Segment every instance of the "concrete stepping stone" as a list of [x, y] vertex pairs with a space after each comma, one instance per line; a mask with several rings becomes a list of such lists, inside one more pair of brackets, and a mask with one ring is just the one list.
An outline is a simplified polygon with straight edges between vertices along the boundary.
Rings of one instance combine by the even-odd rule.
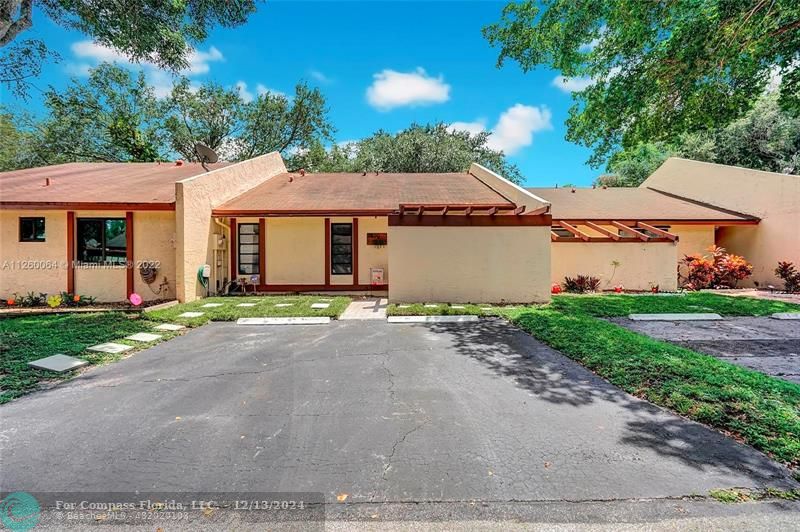
[[239, 318], [237, 321], [237, 325], [314, 325], [329, 324], [331, 320], [330, 317], [255, 317], [251, 318]]
[[87, 348], [87, 350], [97, 352], [101, 352], [111, 354], [118, 354], [124, 352], [133, 348], [132, 346], [116, 343], [110, 342], [92, 346]]
[[175, 324], [165, 323], [166, 324], [161, 324], [154, 327], [154, 328], [158, 330], [171, 331], [178, 331], [186, 328], [185, 327], [184, 325], [179, 325]]
[[294, 303], [278, 303], [280, 304], [276, 304], [275, 307], [289, 307], [294, 305]]
[[437, 308], [440, 306], [437, 304], [425, 304], [424, 307], [427, 308]]
[[178, 317], [187, 318], [194, 318], [199, 317], [204, 315], [204, 313], [202, 312], [185, 312], [179, 315], [178, 316]]
[[781, 320], [800, 320], [800, 313], [783, 312], [785, 313], [775, 313], [770, 316], [771, 318]]
[[445, 315], [443, 316], [391, 316], [387, 318], [388, 323], [449, 323], [474, 322], [479, 320], [478, 316], [472, 315]]
[[411, 305], [405, 304], [400, 304], [402, 305], [398, 305], [397, 308], [410, 308]]
[[629, 319], [636, 321], [718, 321], [724, 319], [719, 314], [713, 313], [662, 313], [658, 314], [630, 314]]
[[69, 356], [62, 354], [57, 354], [47, 357], [28, 362], [28, 365], [34, 368], [61, 373], [73, 370], [79, 368], [88, 364], [88, 361]]
[[311, 305], [312, 310], [313, 309], [325, 309], [329, 308], [330, 304], [328, 303], [315, 303]]
[[204, 308], [213, 308], [220, 307], [224, 305], [223, 303], [208, 303], [201, 306]]
[[449, 308], [456, 309], [465, 309], [465, 306], [461, 305], [451, 305], [451, 307]]
[[158, 334], [149, 333], [143, 332], [139, 332], [141, 333], [136, 333], [132, 335], [125, 337], [126, 340], [129, 340], [141, 342], [151, 342], [162, 338], [162, 335]]
[[254, 307], [258, 304], [254, 303], [241, 303], [236, 305], [238, 307]]

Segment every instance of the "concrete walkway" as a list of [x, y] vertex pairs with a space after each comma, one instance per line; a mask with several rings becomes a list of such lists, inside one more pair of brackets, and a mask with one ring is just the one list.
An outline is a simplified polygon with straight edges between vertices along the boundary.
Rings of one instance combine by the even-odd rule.
[[352, 301], [340, 318], [340, 320], [385, 320], [387, 316], [386, 311], [388, 304], [388, 299], [384, 298], [365, 298]]

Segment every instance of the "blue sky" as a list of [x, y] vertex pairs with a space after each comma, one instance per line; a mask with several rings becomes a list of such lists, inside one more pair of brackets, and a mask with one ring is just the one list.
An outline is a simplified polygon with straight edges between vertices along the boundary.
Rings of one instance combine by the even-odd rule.
[[[572, 102], [570, 92], [554, 82], [559, 72], [541, 68], [526, 74], [512, 61], [499, 70], [496, 66], [497, 53], [481, 35], [481, 27], [498, 19], [503, 3], [483, 1], [468, 2], [332, 1], [328, 2], [274, 1], [262, 5], [243, 27], [214, 30], [198, 48], [187, 75], [198, 83], [210, 78], [226, 86], [240, 86], [247, 95], [266, 89], [290, 93], [300, 78], [320, 87], [329, 102], [331, 120], [337, 129], [337, 141], [357, 140], [381, 128], [393, 132], [415, 123], [442, 121], [464, 128], [492, 130], [492, 144], [510, 154], [509, 159], [520, 167], [530, 187], [569, 183], [588, 185], [600, 172], [584, 165], [591, 152], [566, 141], [564, 121]], [[81, 33], [63, 30], [38, 13], [31, 31], [61, 55], [61, 62], [47, 65], [35, 85], [64, 87], [72, 76], [80, 76], [103, 59], [120, 59], [115, 52], [94, 45]], [[147, 66], [143, 67], [153, 83], [166, 89], [170, 81], [166, 74]], [[41, 109], [41, 92], [34, 89], [28, 109]], [[18, 104], [7, 93], [1, 97], [13, 107]]]

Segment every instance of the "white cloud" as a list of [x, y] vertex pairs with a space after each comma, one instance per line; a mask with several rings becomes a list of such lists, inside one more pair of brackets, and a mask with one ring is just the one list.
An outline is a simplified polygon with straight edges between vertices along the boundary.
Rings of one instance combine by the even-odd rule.
[[500, 150], [509, 155], [514, 154], [520, 149], [531, 144], [533, 140], [533, 132], [552, 129], [551, 116], [550, 110], [544, 106], [539, 107], [517, 104], [502, 113], [488, 140], [487, 145], [493, 149]]
[[75, 56], [84, 59], [90, 59], [99, 62], [108, 62], [131, 63], [130, 59], [125, 55], [120, 52], [98, 43], [88, 40], [75, 42], [71, 46], [71, 50]]
[[401, 106], [426, 105], [445, 102], [449, 100], [450, 86], [444, 82], [443, 76], [434, 77], [428, 76], [424, 69], [418, 68], [412, 72], [405, 73], [387, 69], [375, 74], [373, 83], [367, 90], [366, 96], [369, 104], [378, 109], [384, 111]]
[[555, 87], [567, 93], [577, 92], [581, 91], [595, 83], [595, 80], [589, 77], [566, 78], [565, 76], [560, 75], [552, 80], [551, 84]]
[[209, 72], [210, 68], [209, 62], [224, 61], [224, 56], [216, 47], [212, 46], [205, 52], [194, 49], [188, 56], [189, 67], [183, 71], [189, 75], [205, 74]]
[[333, 79], [327, 76], [322, 72], [318, 70], [310, 70], [309, 73], [312, 79], [324, 84], [328, 84], [333, 82]]
[[71, 76], [83, 77], [87, 77], [89, 76], [92, 65], [85, 63], [78, 63], [68, 62], [64, 68], [65, 72]]
[[453, 122], [448, 126], [448, 130], [453, 131], [465, 131], [473, 135], [483, 132], [486, 128], [486, 120], [478, 120], [471, 122]]
[[238, 81], [235, 86], [240, 96], [245, 103], [249, 103], [253, 101], [254, 97], [253, 93], [248, 90], [247, 84], [243, 81]]
[[[515, 104], [500, 115], [497, 123], [491, 131], [486, 145], [492, 149], [502, 151], [507, 155], [513, 155], [523, 148], [532, 144], [533, 140], [533, 134], [540, 131], [552, 129], [551, 112], [546, 106], [537, 107], [520, 104]], [[471, 122], [453, 122], [447, 129], [467, 131], [474, 135], [486, 130], [485, 121], [480, 120]]]
[[286, 97], [286, 94], [284, 92], [268, 87], [260, 83], [256, 85], [256, 91], [258, 95], [262, 95], [271, 94], [275, 96], [281, 96]]

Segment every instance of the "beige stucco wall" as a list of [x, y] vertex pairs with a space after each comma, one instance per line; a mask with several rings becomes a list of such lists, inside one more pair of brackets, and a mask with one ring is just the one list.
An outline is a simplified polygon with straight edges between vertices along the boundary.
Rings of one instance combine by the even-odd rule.
[[[660, 290], [673, 291], [677, 289], [677, 245], [673, 243], [631, 243], [604, 242], [582, 243], [573, 242], [565, 243], [552, 242], [551, 282], [561, 284], [566, 276], [574, 277], [580, 274], [596, 276], [601, 279], [601, 289], [608, 290], [620, 284], [629, 290], [648, 290], [654, 285], [659, 285]], [[615, 268], [614, 262], [620, 263]]]
[[715, 244], [715, 227], [712, 225], [674, 225], [670, 227], [670, 232], [678, 236], [679, 240], [677, 244], [677, 255], [679, 262], [685, 255], [698, 254], [704, 254], [708, 253], [708, 248]]
[[550, 228], [541, 226], [493, 227], [389, 226], [387, 247], [391, 272], [388, 297], [394, 302], [415, 302], [426, 301], [449, 302], [533, 302], [549, 301], [550, 295]]
[[800, 265], [800, 176], [779, 174], [675, 158], [670, 158], [641, 185], [705, 202], [728, 209], [760, 217], [761, 221], [757, 227], [722, 227], [717, 234], [717, 244], [727, 248], [730, 252], [742, 255], [754, 265], [754, 276], [742, 284], [746, 286], [758, 281], [761, 285], [774, 284], [781, 286], [773, 272], [779, 260], [788, 260]]
[[[9, 211], [0, 211], [0, 263], [4, 267], [0, 276], [0, 297], [7, 297], [13, 293], [42, 292], [54, 294], [67, 290], [67, 212], [43, 210]], [[138, 211], [134, 213], [134, 290], [146, 300], [175, 298], [174, 212]], [[74, 273], [75, 293], [94, 297], [101, 302], [115, 302], [126, 300], [127, 276], [125, 266], [83, 265], [75, 263]], [[45, 217], [45, 242], [19, 242], [19, 217]], [[163, 278], [167, 278], [168, 287], [159, 294], [153, 293], [139, 275], [138, 266], [140, 262], [154, 260], [161, 264], [158, 277], [152, 288], [157, 289]], [[104, 211], [74, 211], [76, 221], [81, 218], [125, 218], [125, 211]]]
[[[22, 295], [32, 291], [37, 293], [42, 292], [53, 294], [66, 290], [67, 285], [66, 252], [66, 213], [62, 211], [18, 210], [1, 210], [0, 215], [0, 298], [7, 298], [15, 293]], [[45, 242], [19, 242], [19, 217], [45, 217]]]
[[287, 171], [278, 152], [274, 152], [194, 177], [176, 183], [176, 235], [177, 255], [176, 260], [177, 296], [180, 301], [190, 301], [205, 295], [205, 291], [197, 280], [196, 276], [198, 268], [205, 264], [213, 264], [213, 234], [221, 230], [212, 220], [212, 209], [276, 175]]
[[324, 284], [326, 263], [325, 258], [325, 234], [324, 217], [293, 217], [289, 218], [267, 218], [266, 244], [267, 284]]
[[[174, 211], [137, 211], [133, 213], [134, 237], [134, 291], [140, 295], [146, 300], [163, 299], [176, 299], [176, 282], [175, 215]], [[139, 265], [145, 261], [156, 261], [159, 265], [156, 281], [149, 285], [143, 281], [139, 272]]]
[[359, 249], [358, 280], [358, 284], [367, 285], [371, 284], [370, 273], [370, 268], [382, 268], [384, 271], [384, 282], [389, 283], [389, 262], [388, 247], [392, 244], [389, 242], [387, 246], [381, 247], [367, 245], [367, 233], [389, 233], [387, 217], [363, 217], [359, 219], [359, 233], [358, 237]]

